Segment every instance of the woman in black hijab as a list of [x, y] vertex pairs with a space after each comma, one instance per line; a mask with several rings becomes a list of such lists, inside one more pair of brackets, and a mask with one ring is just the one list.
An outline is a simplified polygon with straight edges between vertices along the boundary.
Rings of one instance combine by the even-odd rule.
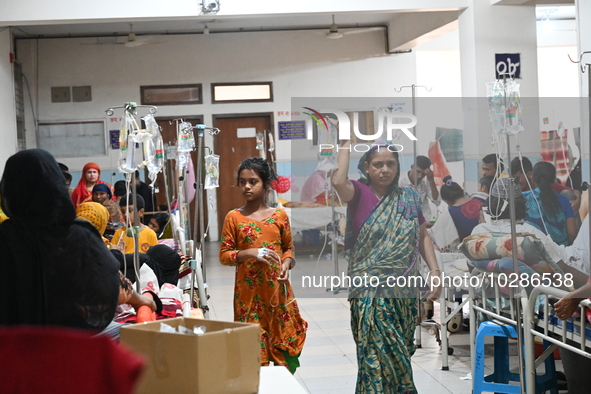
[[151, 247], [146, 253], [149, 256], [158, 263], [162, 274], [163, 283], [169, 283], [175, 285], [178, 283], [179, 269], [181, 265], [181, 258], [179, 254], [167, 245], [158, 244]]
[[101, 330], [109, 324], [113, 318], [118, 299], [120, 283], [118, 263], [105, 247], [97, 230], [88, 222], [77, 220], [74, 207], [57, 162], [48, 152], [38, 149], [20, 151], [8, 159], [0, 185], [1, 204], [4, 211], [10, 219], [0, 224], [0, 325], [28, 324], [39, 325], [52, 325]]

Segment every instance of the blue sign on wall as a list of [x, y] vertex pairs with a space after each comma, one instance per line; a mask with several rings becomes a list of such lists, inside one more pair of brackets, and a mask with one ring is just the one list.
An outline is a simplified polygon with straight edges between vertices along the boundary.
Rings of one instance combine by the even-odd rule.
[[520, 79], [521, 77], [521, 68], [520, 53], [514, 54], [495, 54], [495, 79], [503, 79], [503, 77], [509, 78]]
[[110, 130], [109, 133], [109, 137], [111, 149], [115, 150], [120, 148], [119, 144], [120, 130]]
[[306, 134], [305, 121], [285, 121], [281, 122], [278, 122], [278, 132], [279, 140], [304, 139], [306, 138]]

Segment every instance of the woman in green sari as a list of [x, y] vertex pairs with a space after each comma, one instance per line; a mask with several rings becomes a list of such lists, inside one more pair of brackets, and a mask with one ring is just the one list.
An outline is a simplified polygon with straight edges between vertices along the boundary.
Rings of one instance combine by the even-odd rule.
[[[333, 186], [340, 196], [348, 205], [345, 247], [348, 264], [348, 274], [352, 281], [352, 286], [349, 294], [352, 330], [357, 347], [358, 372], [356, 394], [400, 394], [417, 392], [412, 377], [411, 357], [415, 352], [414, 333], [417, 317], [417, 302], [418, 290], [412, 277], [418, 276], [419, 251], [430, 268], [432, 276], [440, 276], [432, 243], [424, 227], [419, 195], [413, 189], [397, 187], [400, 171], [397, 151], [390, 145], [377, 145], [364, 154], [360, 160], [358, 168], [363, 176], [360, 182], [347, 179], [350, 154], [350, 140], [339, 149], [338, 166], [332, 177]], [[431, 286], [430, 300], [438, 299], [441, 290], [440, 286]], [[355, 280], [356, 277], [369, 279], [365, 281]]]

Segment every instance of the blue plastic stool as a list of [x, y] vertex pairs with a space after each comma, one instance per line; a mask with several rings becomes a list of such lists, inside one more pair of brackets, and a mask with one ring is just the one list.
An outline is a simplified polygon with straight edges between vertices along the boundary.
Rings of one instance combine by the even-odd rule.
[[[479, 327], [476, 336], [473, 385], [473, 394], [479, 394], [483, 392], [506, 393], [520, 393], [520, 385], [509, 385], [509, 381], [519, 382], [520, 378], [518, 373], [511, 373], [509, 369], [509, 354], [508, 337], [517, 337], [517, 332], [515, 327], [494, 321], [485, 321]], [[556, 373], [554, 359], [552, 354], [545, 361], [545, 374], [536, 377], [536, 393], [542, 393], [549, 390], [552, 394], [558, 394]], [[492, 375], [484, 376], [484, 341], [486, 336], [494, 336], [494, 371]], [[544, 348], [548, 346], [548, 342], [544, 342]]]

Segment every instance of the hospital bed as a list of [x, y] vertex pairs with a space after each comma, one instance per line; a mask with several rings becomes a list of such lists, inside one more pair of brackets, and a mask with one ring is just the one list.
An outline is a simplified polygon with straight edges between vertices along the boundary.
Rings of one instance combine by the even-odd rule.
[[[564, 321], [555, 316], [549, 301], [550, 297], [563, 298], [568, 292], [552, 287], [540, 286], [533, 289], [524, 308], [524, 317], [523, 321], [524, 333], [526, 381], [528, 394], [535, 394], [535, 370], [553, 351], [557, 346], [591, 359], [591, 325], [587, 321], [584, 307], [591, 307], [591, 301], [586, 299], [580, 302], [580, 319], [569, 318]], [[534, 346], [534, 340], [537, 337], [552, 344], [539, 357], [535, 359]]]
[[[469, 282], [463, 278], [469, 278], [467, 260], [462, 253], [441, 253], [437, 250], [435, 253], [441, 273], [452, 279], [451, 285], [443, 287], [441, 295], [437, 302], [440, 304], [440, 310], [439, 323], [433, 320], [427, 315], [427, 319], [423, 320], [424, 313], [420, 309], [419, 319], [419, 323], [415, 332], [415, 344], [420, 348], [422, 344], [421, 335], [421, 327], [429, 328], [434, 335], [441, 348], [442, 358], [442, 370], [449, 370], [448, 356], [453, 354], [454, 349], [449, 346], [448, 337], [448, 332], [452, 333], [458, 331], [462, 328], [463, 312], [464, 306], [470, 302], [469, 297], [459, 299], [463, 294], [467, 294], [469, 289], [463, 285]], [[428, 265], [421, 259], [420, 272], [423, 278], [427, 278], [429, 270]], [[422, 305], [426, 300], [430, 290], [425, 288], [421, 293], [419, 309]], [[455, 287], [454, 282], [460, 285]]]
[[[540, 285], [533, 288], [530, 294], [526, 297], [518, 298], [516, 301], [521, 303], [523, 335], [524, 374], [526, 385], [526, 393], [531, 394], [536, 393], [536, 371], [553, 352], [558, 347], [566, 349], [583, 356], [591, 359], [591, 324], [587, 323], [584, 307], [591, 307], [591, 301], [587, 300], [580, 301], [580, 318], [569, 318], [564, 321], [555, 316], [551, 300], [563, 298], [568, 292], [554, 287]], [[483, 272], [476, 269], [470, 275], [477, 276], [485, 276], [482, 294], [477, 295], [474, 288], [470, 289], [470, 340], [472, 361], [475, 357], [475, 339], [478, 326], [478, 313], [510, 325], [516, 326], [516, 311], [513, 303], [494, 285], [490, 288], [485, 285], [490, 283], [491, 272]], [[551, 344], [537, 358], [535, 355], [535, 337]]]
[[[294, 241], [298, 235], [312, 234], [312, 240], [304, 238], [307, 243], [317, 244], [318, 247], [322, 247], [321, 251], [314, 250], [311, 256], [318, 253], [318, 262], [324, 252], [327, 254], [333, 265], [333, 274], [338, 278], [341, 274], [341, 270], [339, 267], [339, 252], [344, 245], [344, 238], [346, 223], [346, 217], [347, 207], [338, 205], [332, 206], [320, 205], [312, 208], [308, 207], [284, 208], [290, 219], [290, 224]], [[338, 286], [326, 291], [332, 291], [335, 295], [348, 289]], [[296, 245], [296, 254], [298, 249]]]
[[[292, 233], [293, 235], [298, 231], [302, 231], [310, 229], [315, 229], [324, 230], [328, 224], [333, 221], [333, 212], [331, 206], [321, 205], [313, 208], [305, 207], [289, 208], [285, 207], [283, 208], [289, 216]], [[346, 206], [335, 206], [334, 209], [339, 218], [346, 217]]]

